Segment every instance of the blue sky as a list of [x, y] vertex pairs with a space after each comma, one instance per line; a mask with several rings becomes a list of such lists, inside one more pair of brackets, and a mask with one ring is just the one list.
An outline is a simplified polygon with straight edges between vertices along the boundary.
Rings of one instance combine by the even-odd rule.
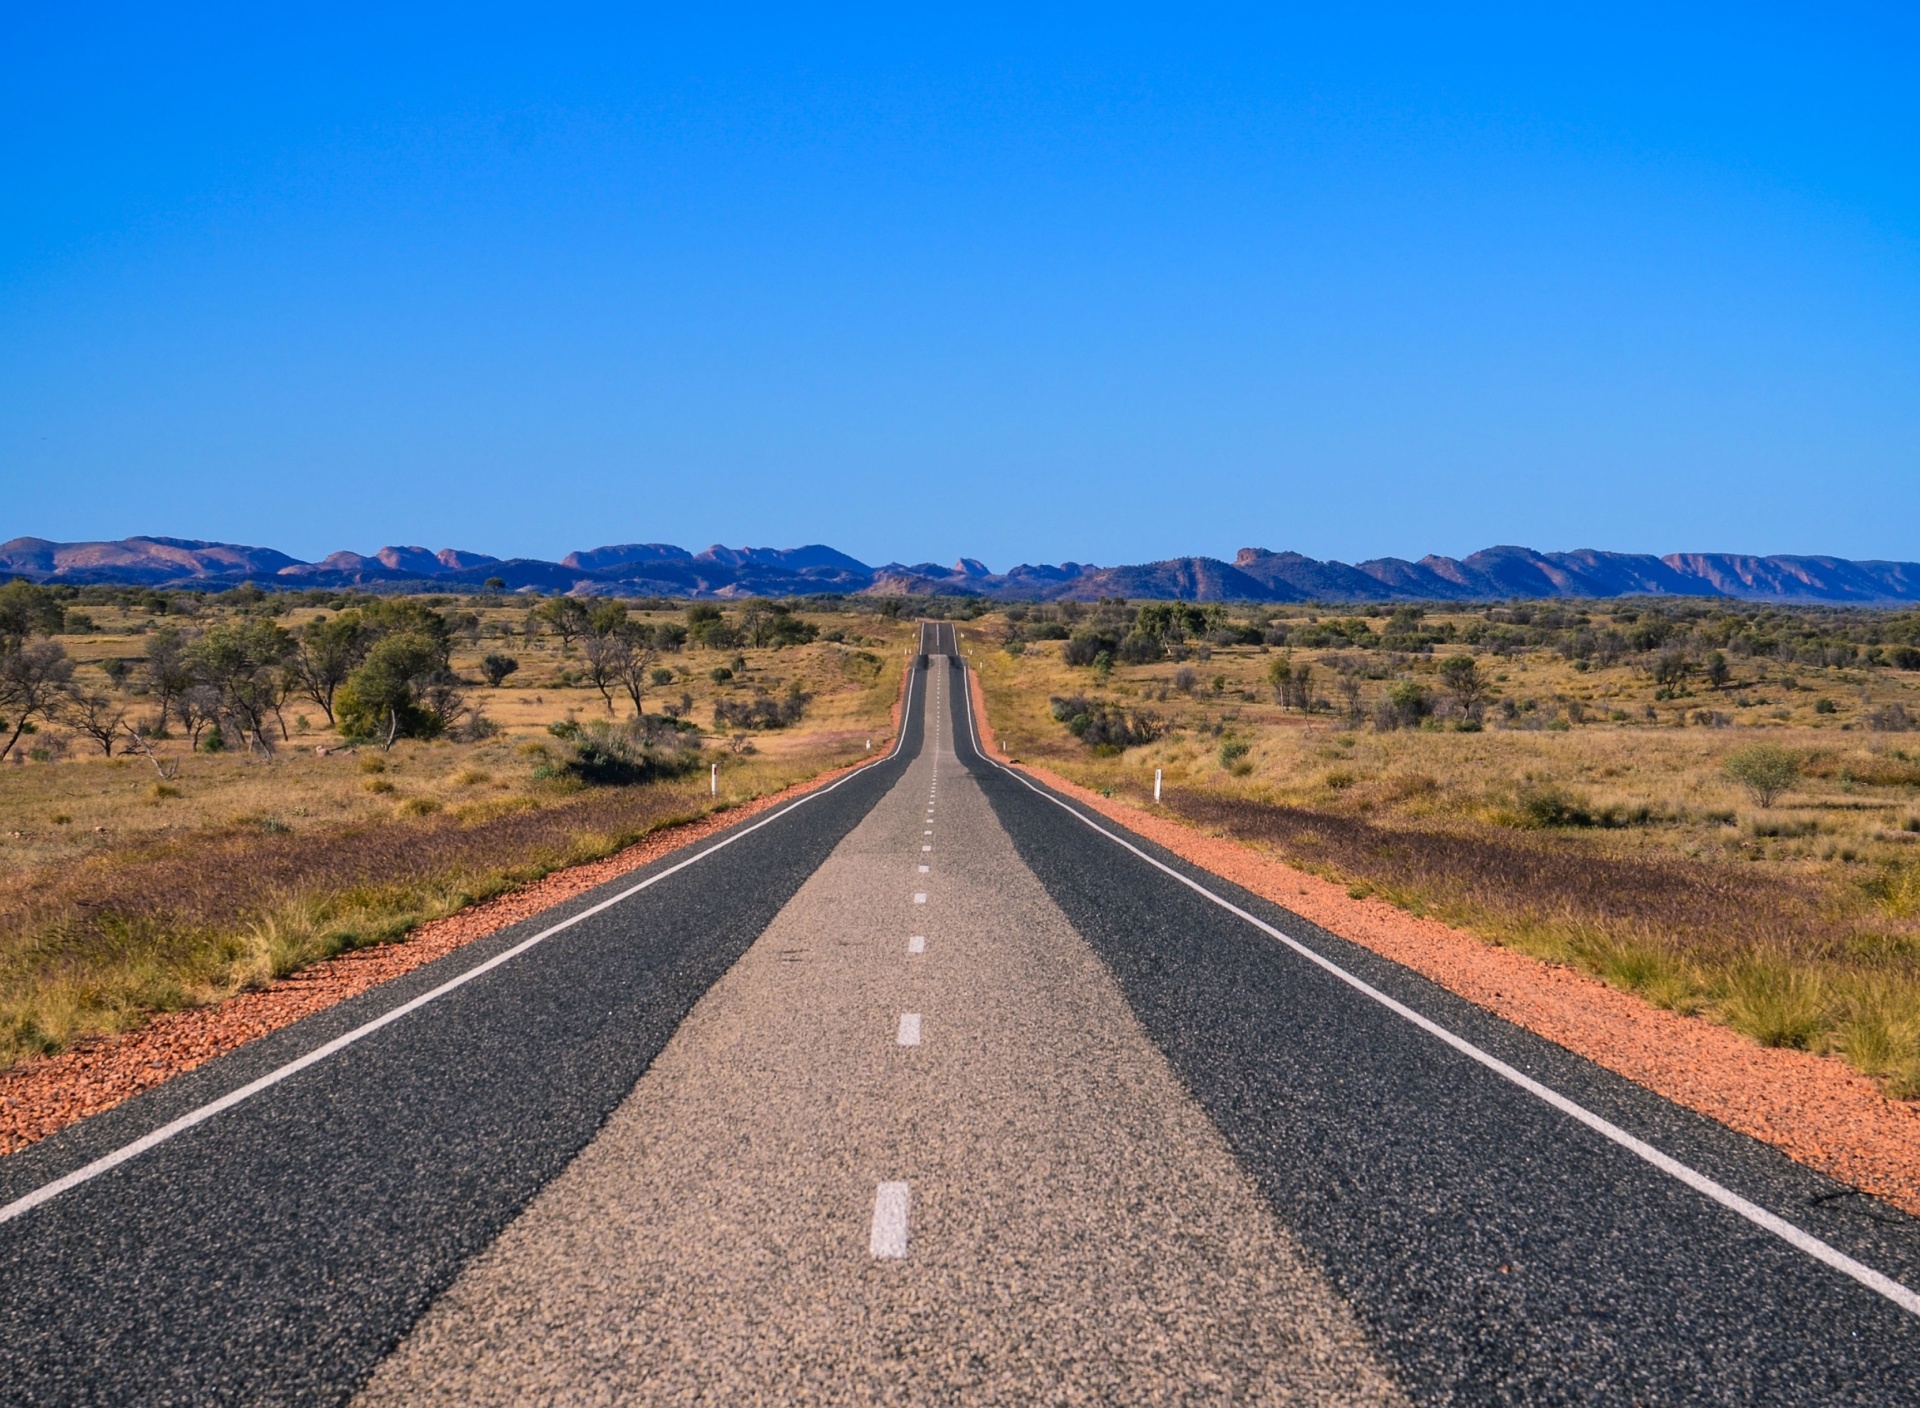
[[1521, 544], [1920, 558], [1920, 20], [1911, 8], [1375, 8], [1354, 17], [1221, 11], [901, 14], [518, 9], [213, 11], [10, 6], [0, 19], [0, 533], [83, 539], [146, 532], [270, 544], [302, 556], [398, 541], [540, 557], [607, 542], [832, 543], [863, 558], [1129, 561], [1258, 545], [1350, 559]]

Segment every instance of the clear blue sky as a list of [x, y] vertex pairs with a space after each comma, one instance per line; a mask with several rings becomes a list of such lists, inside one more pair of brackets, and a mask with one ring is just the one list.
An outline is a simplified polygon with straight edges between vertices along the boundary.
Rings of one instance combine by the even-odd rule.
[[7, 6], [0, 31], [0, 537], [168, 534], [270, 544], [302, 556], [398, 541], [540, 557], [607, 542], [832, 543], [865, 558], [1126, 561], [1260, 545], [1344, 558], [1466, 551], [1492, 543], [1920, 558], [1920, 27], [1912, 6], [1630, 10], [1616, 4], [1292, 15], [1084, 11], [903, 20], [900, 6], [835, 16], [536, 8], [347, 13], [253, 5], [181, 19], [169, 7]]

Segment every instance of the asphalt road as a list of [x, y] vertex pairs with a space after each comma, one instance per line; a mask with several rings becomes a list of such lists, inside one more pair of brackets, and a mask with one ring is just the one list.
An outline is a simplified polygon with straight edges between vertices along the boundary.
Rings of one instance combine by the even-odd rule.
[[[17, 1403], [895, 1402], [1917, 1403], [1920, 1391], [1919, 1225], [1527, 1034], [1163, 852], [983, 758], [974, 746], [951, 626], [929, 624], [900, 752], [686, 866], [677, 857], [570, 905], [571, 928], [544, 916], [272, 1037], [0, 1163], [0, 1402]], [[56, 1182], [303, 1057], [313, 1062], [62, 1192]], [[398, 1017], [335, 1051], [327, 1043], [394, 1012]]]

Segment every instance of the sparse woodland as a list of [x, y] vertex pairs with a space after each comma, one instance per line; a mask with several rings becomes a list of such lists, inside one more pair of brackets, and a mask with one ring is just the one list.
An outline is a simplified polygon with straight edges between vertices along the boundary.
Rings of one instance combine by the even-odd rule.
[[[605, 855], [656, 828], [856, 760], [886, 733], [912, 626], [898, 620], [899, 603], [748, 601], [722, 604], [513, 596], [381, 597], [353, 593], [165, 592], [109, 588], [41, 588], [17, 581], [0, 588], [0, 954], [0, 1064], [139, 1021], [144, 1014], [217, 999], [344, 949], [397, 937], [415, 924], [568, 864]], [[719, 764], [719, 799], [709, 797], [711, 765]]]
[[1554, 961], [1572, 963], [1661, 1005], [1724, 1022], [1764, 1043], [1837, 1052], [1901, 1097], [1920, 1091], [1920, 613], [1671, 600], [1474, 607], [1254, 608], [1110, 602], [1006, 607], [963, 626], [1001, 739], [1017, 753], [1085, 784], [1150, 804], [1155, 769], [1164, 772], [1164, 806], [1201, 827], [1269, 848], [1288, 861]]

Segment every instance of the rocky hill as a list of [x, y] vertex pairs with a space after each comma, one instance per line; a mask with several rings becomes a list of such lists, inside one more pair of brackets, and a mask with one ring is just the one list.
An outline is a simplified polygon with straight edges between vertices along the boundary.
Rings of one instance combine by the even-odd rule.
[[1382, 558], [1350, 564], [1258, 548], [1242, 548], [1232, 562], [1196, 555], [1137, 565], [1021, 565], [999, 574], [971, 557], [946, 567], [933, 563], [868, 565], [823, 544], [789, 549], [711, 547], [699, 553], [662, 543], [612, 545], [571, 553], [560, 561], [496, 557], [462, 550], [390, 545], [369, 556], [343, 550], [309, 563], [272, 549], [163, 537], [69, 543], [22, 536], [0, 545], [0, 575], [49, 582], [219, 589], [250, 580], [262, 586], [478, 590], [497, 579], [507, 591], [705, 597], [866, 593], [973, 595], [1005, 600], [1128, 598], [1339, 603], [1656, 595], [1809, 603], [1884, 605], [1920, 602], [1920, 563], [1855, 561], [1822, 556], [1758, 556], [1714, 553], [1624, 554], [1585, 549], [1561, 553], [1497, 546], [1464, 557]]

